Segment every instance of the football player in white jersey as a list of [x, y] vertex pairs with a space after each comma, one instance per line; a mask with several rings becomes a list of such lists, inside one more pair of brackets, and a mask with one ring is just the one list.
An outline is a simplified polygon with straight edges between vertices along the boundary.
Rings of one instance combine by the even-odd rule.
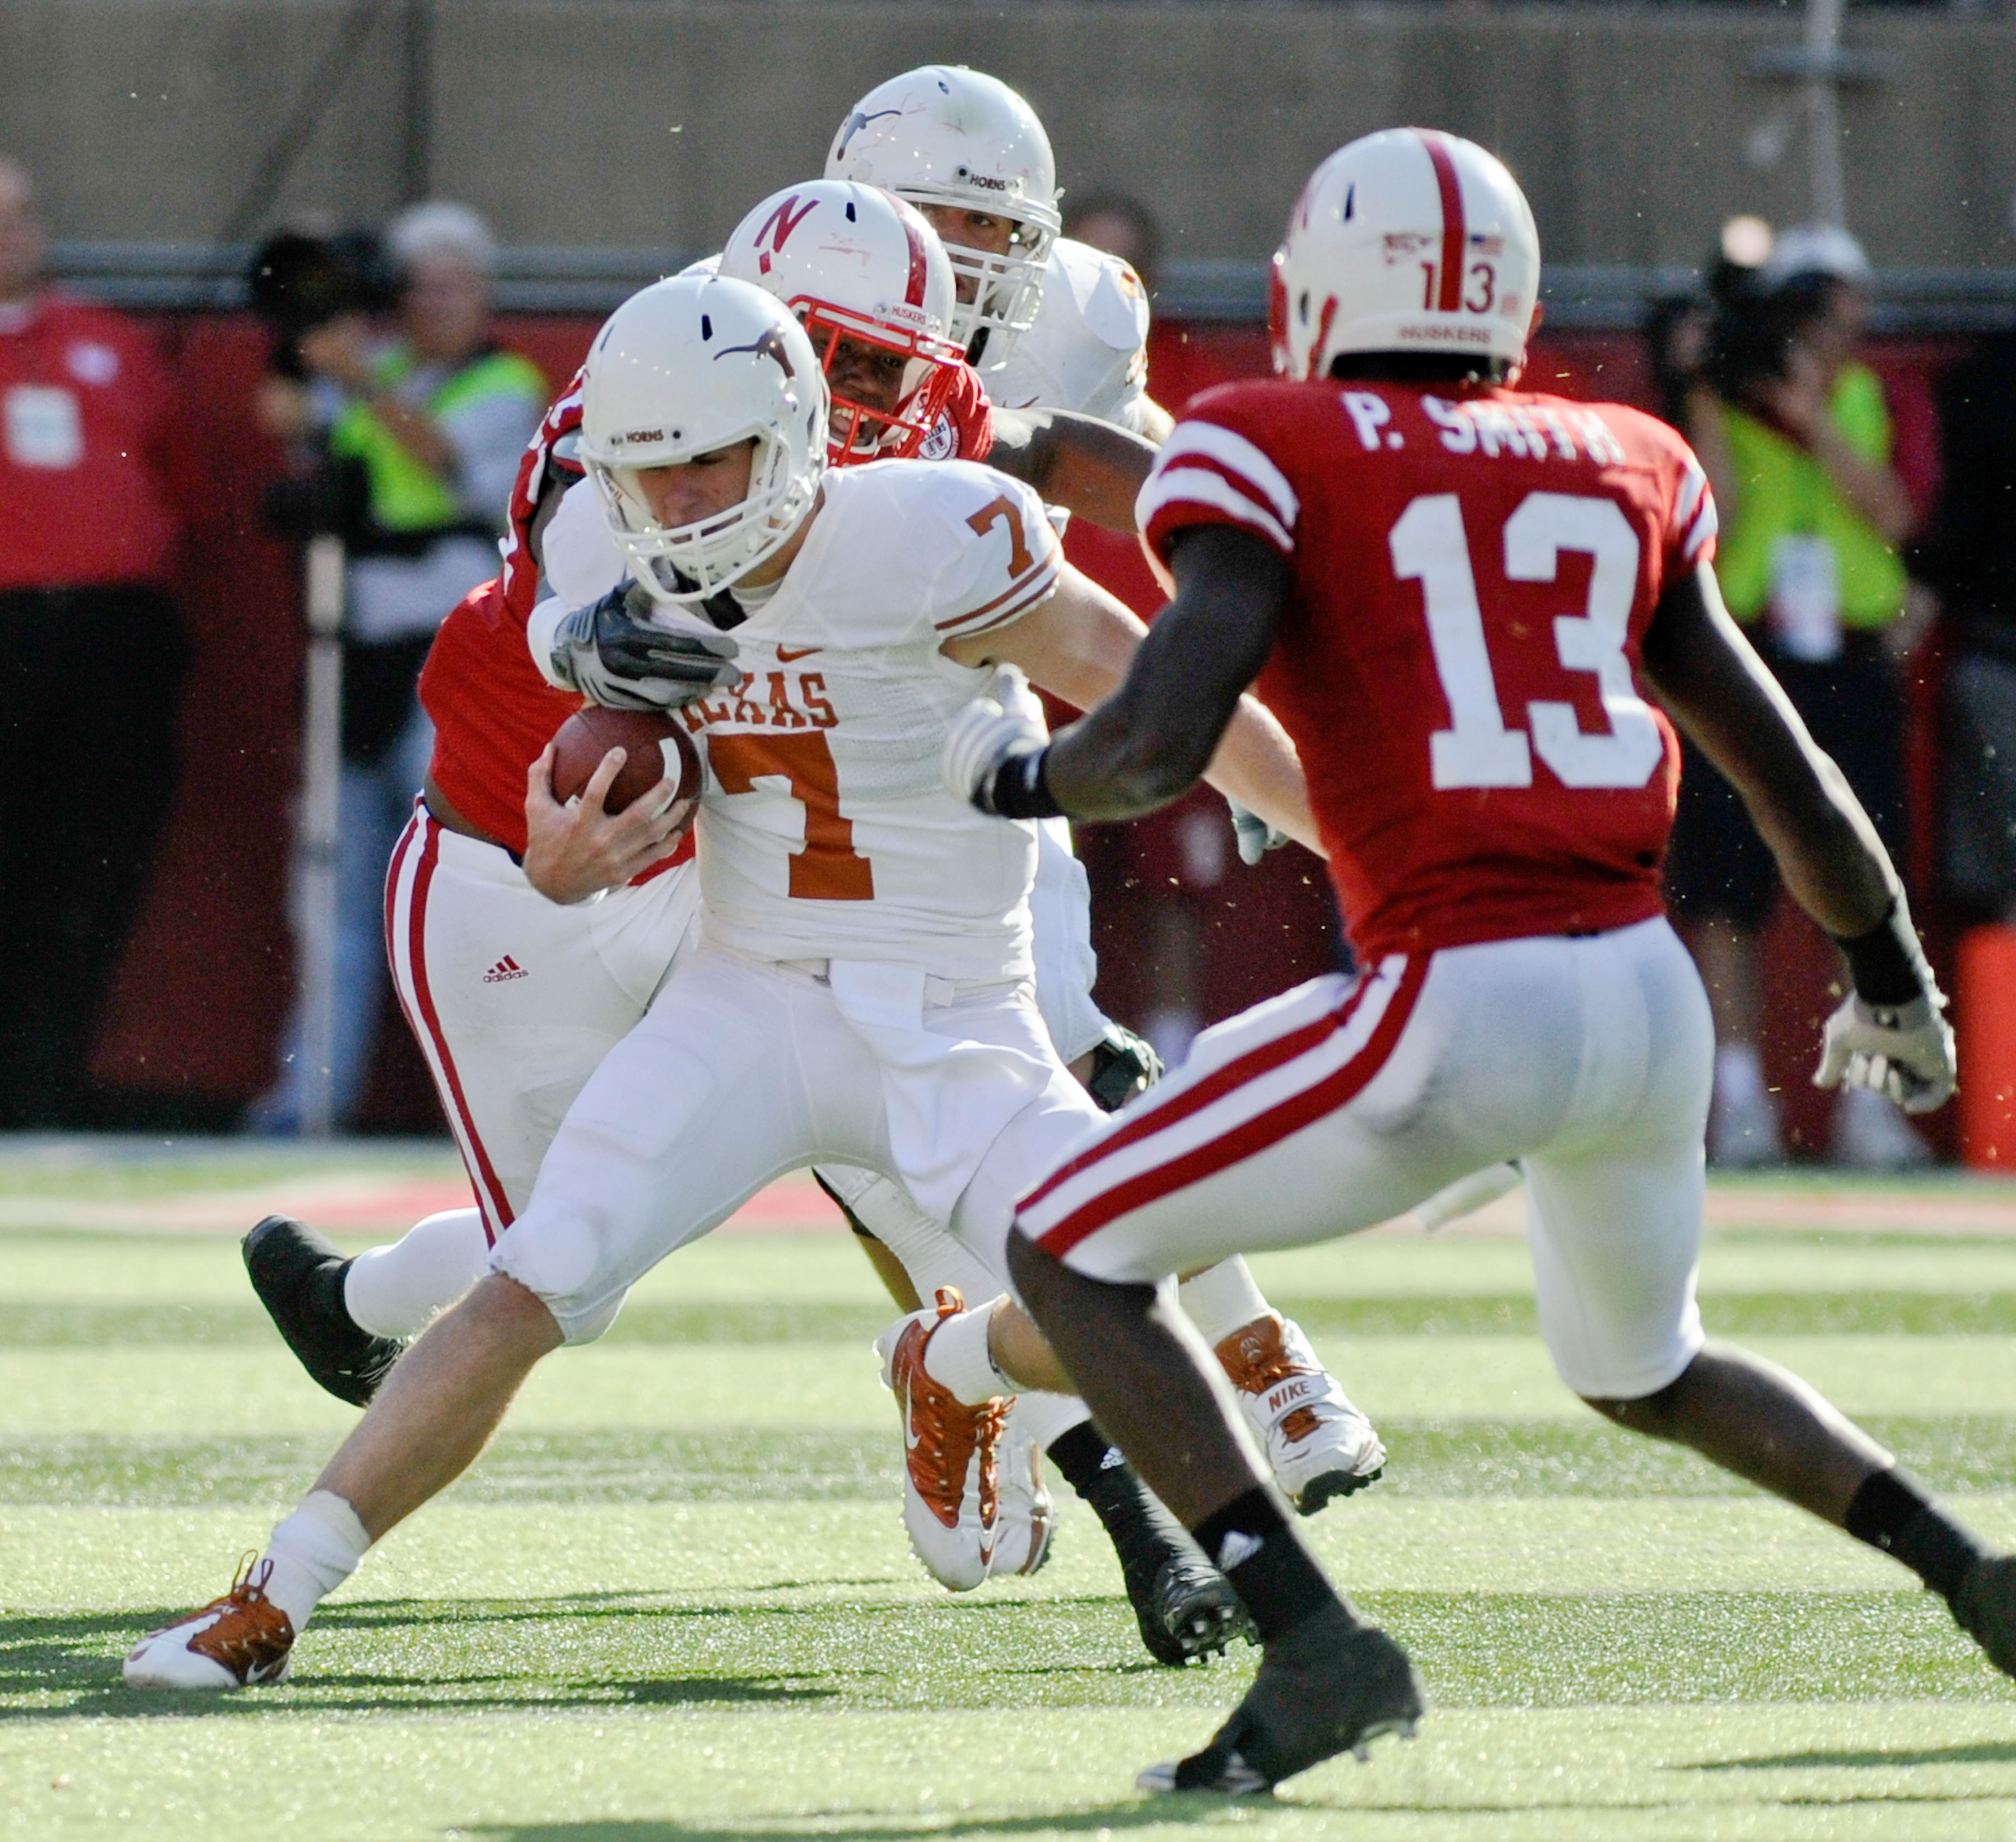
[[[620, 598], [586, 647], [547, 635], [539, 643], [551, 689], [524, 644], [542, 562], [560, 568], [542, 549], [564, 504], [585, 513], [615, 576], [624, 567], [590, 492], [563, 497], [581, 413], [579, 379], [553, 407], [520, 470], [503, 572], [449, 616], [422, 684], [440, 734], [427, 783], [387, 879], [388, 944], [397, 986], [467, 1164], [481, 1206], [432, 1216], [402, 1238], [353, 1260], [292, 1217], [268, 1217], [245, 1238], [244, 1258], [256, 1292], [311, 1375], [341, 1399], [365, 1405], [408, 1339], [481, 1276], [495, 1242], [527, 1204], [540, 1162], [566, 1110], [604, 1054], [635, 1025], [675, 961], [697, 893], [689, 840], [673, 859], [660, 855], [668, 821], [640, 830], [649, 805], [602, 831], [582, 861], [603, 881], [595, 853], [642, 844], [603, 897], [566, 907], [545, 899], [526, 880], [525, 772], [584, 692], [606, 694], [604, 644], [630, 652], [628, 697], [670, 702], [709, 686], [734, 643], [721, 635], [677, 658], [678, 638], [657, 629], [632, 631]], [[955, 290], [943, 247], [915, 209], [874, 188], [819, 180], [763, 201], [729, 239], [725, 257], [792, 306], [810, 330], [833, 390], [828, 455], [836, 466], [940, 447], [967, 458], [988, 457], [1095, 521], [1132, 528], [1132, 503], [1153, 452], [1126, 431], [1064, 411], [995, 415], [960, 350], [945, 341]], [[1130, 1601], [1150, 1652], [1171, 1664], [1237, 1635], [1237, 1596], [1123, 1465], [1100, 1469], [1107, 1447], [1082, 1426], [1084, 1410], [1056, 1408], [1028, 1438], [1076, 1454], [1121, 1560]], [[930, 1551], [936, 1573], [951, 1586], [976, 1584], [981, 1548], [994, 1572], [1032, 1569], [1046, 1555], [1051, 1505], [1030, 1451], [1002, 1471], [998, 1514], [981, 1527], [956, 1500], [947, 1509], [965, 1551]], [[907, 1311], [945, 1285], [963, 1286], [977, 1305], [1000, 1289], [937, 1225], [924, 1223], [908, 1243], [916, 1282], [882, 1242], [864, 1241]], [[1065, 940], [1064, 975], [1039, 977], [1039, 1004], [1082, 1002], [1089, 976]], [[1040, 1404], [1032, 1397], [1010, 1429], [1025, 1431]], [[1053, 1029], [1080, 1027], [1068, 1008]]]
[[[1307, 1515], [1377, 1479], [1386, 1455], [1375, 1429], [1317, 1357], [1300, 1327], [1271, 1307], [1242, 1261], [1231, 1260], [1185, 1279], [1181, 1303], [1219, 1355], [1283, 1491]], [[1100, 1096], [1108, 1107], [1144, 1084], [1150, 1069], [1129, 1057], [1133, 1039], [1102, 1015], [1089, 993], [1097, 964], [1089, 946], [1089, 890], [1063, 824], [1042, 827], [1035, 899], [1037, 996], [1055, 1048], [1101, 1094], [1101, 1072], [1118, 1072], [1121, 1091]], [[1035, 1454], [1046, 1451], [1076, 1491], [1097, 1510], [1121, 1552], [1137, 1609], [1146, 1608], [1158, 1554], [1139, 1546], [1142, 1503], [1077, 1404], [1028, 1400], [1019, 1404], [1004, 1439], [1003, 1518], [1030, 1533], [992, 1551], [1027, 1567], [1041, 1564], [1049, 1513]], [[825, 246], [861, 238], [884, 193], [855, 182], [830, 181], [787, 189], [752, 209], [729, 239], [719, 258], [687, 272], [718, 272], [759, 283], [805, 314], [826, 285]], [[901, 1268], [877, 1261], [898, 1301], [916, 1306], [945, 1284], [971, 1292], [974, 1279], [940, 1226], [920, 1213], [898, 1185], [871, 1171], [825, 1164], [817, 1175], [869, 1246], [890, 1249]], [[954, 395], [906, 411], [923, 393], [899, 354], [889, 353], [879, 372], [850, 363], [840, 396], [851, 427], [841, 451], [916, 429], [951, 403], [958, 442], [970, 439], [970, 420]], [[610, 592], [621, 579], [624, 561], [589, 498], [573, 495], [545, 533], [548, 577], [567, 600], [584, 603]], [[1004, 121], [1027, 128], [997, 164], [1009, 173], [1032, 136], [1049, 171], [1047, 146], [1025, 104], [994, 80], [959, 72]], [[972, 1584], [977, 1548], [934, 1563], [924, 1545], [919, 1553], [949, 1586]], [[820, 333], [848, 324], [848, 316], [814, 305], [808, 322]], [[1143, 1611], [1143, 1636], [1153, 1649], [1165, 1648], [1159, 1616]], [[535, 615], [531, 638], [535, 658], [549, 650]], [[902, 1270], [935, 1275], [918, 1281], [905, 1299]], [[906, 311], [897, 299], [876, 307], [883, 321]], [[974, 1543], [992, 1535], [967, 1522]], [[909, 291], [924, 298], [920, 272]], [[986, 286], [1005, 287], [990, 268]]]
[[[869, 1166], [899, 1181], [992, 1271], [999, 1270], [1014, 1197], [1033, 1173], [1100, 1116], [1050, 1046], [1029, 993], [1033, 830], [991, 823], [945, 789], [938, 762], [952, 716], [1010, 665], [1080, 705], [1118, 680], [1139, 640], [1139, 624], [1066, 564], [1039, 500], [1022, 485], [981, 467], [889, 463], [826, 473], [824, 380], [804, 330], [775, 298], [733, 279], [675, 278], [632, 297], [599, 335], [588, 366], [581, 454], [635, 574], [662, 600], [733, 628], [745, 677], [738, 690], [690, 707], [710, 773], [698, 820], [704, 937], [584, 1089], [543, 1163], [529, 1206], [498, 1245], [488, 1275], [402, 1357], [304, 1503], [225, 1596], [138, 1644], [124, 1665], [133, 1686], [220, 1689], [280, 1680], [308, 1617], [384, 1533], [460, 1473], [480, 1451], [529, 1369], [560, 1344], [599, 1336], [637, 1277], [784, 1172], [825, 1157]], [[1226, 790], [1305, 841], [1316, 837], [1295, 759], [1270, 716], [1249, 702], [1213, 761]], [[956, 1393], [1062, 1380], [1046, 1350], [1006, 1347], [988, 1333], [935, 1353], [926, 1325], [907, 1325], [891, 1366]], [[535, 825], [527, 869], [549, 881]], [[549, 756], [530, 781], [535, 807]]]
[[946, 244], [959, 279], [959, 303], [953, 330], [1000, 406], [1070, 408], [1117, 422], [1160, 443], [1173, 420], [1147, 393], [1149, 309], [1144, 288], [1128, 263], [1060, 234], [1055, 161], [1046, 132], [1025, 99], [998, 79], [960, 66], [928, 65], [886, 81], [865, 96], [838, 128], [827, 157], [826, 175], [884, 186], [920, 207]]

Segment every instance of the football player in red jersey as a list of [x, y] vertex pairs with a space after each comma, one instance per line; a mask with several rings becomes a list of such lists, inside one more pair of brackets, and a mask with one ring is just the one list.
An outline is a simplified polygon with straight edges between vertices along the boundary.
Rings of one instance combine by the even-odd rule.
[[1990, 1555], [1872, 1440], [1793, 1375], [1704, 1336], [1694, 1299], [1712, 1035], [1700, 981], [1662, 914], [1658, 877], [1678, 773], [1671, 713], [1742, 793], [1796, 898], [1840, 943], [1855, 989], [1827, 1025], [1818, 1082], [1867, 1085], [1916, 1112], [1940, 1105], [1954, 1087], [1953, 1043], [1895, 874], [1867, 817], [1723, 611], [1711, 565], [1715, 514], [1700, 467], [1679, 435], [1646, 415], [1513, 389], [1535, 309], [1539, 245], [1527, 201], [1496, 158], [1453, 136], [1401, 129], [1353, 142], [1319, 168], [1295, 209], [1276, 266], [1273, 323], [1283, 380], [1223, 387], [1190, 405], [1142, 496], [1148, 537], [1177, 589], [1119, 692], [1046, 747], [982, 701], [948, 740], [947, 777], [986, 810], [1114, 819], [1150, 809], [1190, 786], [1237, 694], [1254, 682], [1297, 741], [1363, 975], [1318, 981], [1207, 1034], [1182, 1069], [1084, 1140], [1021, 1204], [1010, 1263], [1026, 1301], [1102, 1423], [1240, 1588], [1265, 1646], [1252, 1691], [1203, 1752], [1143, 1775], [1148, 1787], [1252, 1791], [1417, 1719], [1422, 1695], [1405, 1653], [1335, 1595], [1237, 1441], [1201, 1353], [1157, 1285], [1197, 1260], [1337, 1237], [1397, 1213], [1469, 1168], [1516, 1157], [1526, 1171], [1540, 1325], [1561, 1379], [1618, 1424], [1684, 1444], [1909, 1564], [2004, 1671], [2016, 1674], [2016, 1558]]

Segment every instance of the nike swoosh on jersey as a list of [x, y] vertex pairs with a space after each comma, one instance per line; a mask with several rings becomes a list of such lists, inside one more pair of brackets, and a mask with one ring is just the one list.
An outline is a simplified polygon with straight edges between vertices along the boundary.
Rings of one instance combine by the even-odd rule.
[[776, 655], [780, 663], [788, 663], [823, 651], [823, 647], [813, 647], [801, 648], [791, 648], [779, 646], [776, 651]]

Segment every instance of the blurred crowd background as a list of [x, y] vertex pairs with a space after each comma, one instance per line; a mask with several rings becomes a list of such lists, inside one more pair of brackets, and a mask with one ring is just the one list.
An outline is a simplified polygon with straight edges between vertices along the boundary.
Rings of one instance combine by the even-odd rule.
[[[380, 916], [383, 865], [430, 745], [412, 688], [435, 624], [489, 574], [517, 452], [605, 312], [632, 289], [709, 248], [754, 197], [818, 171], [842, 112], [877, 79], [927, 59], [974, 63], [1023, 89], [1047, 123], [1065, 184], [1066, 233], [1132, 260], [1154, 302], [1150, 390], [1172, 409], [1211, 382], [1265, 370], [1265, 261], [1301, 178], [1330, 148], [1406, 120], [1467, 133], [1507, 156], [1534, 199], [1549, 271], [1528, 387], [1638, 402], [1683, 429], [1715, 485], [1726, 599], [1885, 832], [1958, 1013], [1963, 1105], [1914, 1131], [1886, 1104], [1838, 1107], [1806, 1083], [1834, 962], [1789, 904], [1729, 788], [1690, 754], [1669, 874], [1673, 911], [1711, 986], [1719, 1044], [1711, 1155], [1729, 1166], [1823, 1159], [1863, 1169], [2016, 1159], [2016, 22], [2003, 5], [1438, 5], [816, 4], [562, 0], [0, 0], [0, 1130], [301, 1130], [302, 1043], [290, 913], [300, 764], [303, 540], [333, 528], [347, 544], [332, 1101], [342, 1130], [437, 1131], [433, 1094], [385, 989]], [[1219, 801], [1197, 796], [1143, 825], [1085, 831], [1106, 1008], [1175, 1054], [1197, 1029], [1337, 960], [1336, 921], [1316, 867], [1291, 850], [1241, 867]], [[1074, 558], [1147, 613], [1157, 597], [1135, 550], [1095, 530], [1072, 532]]]

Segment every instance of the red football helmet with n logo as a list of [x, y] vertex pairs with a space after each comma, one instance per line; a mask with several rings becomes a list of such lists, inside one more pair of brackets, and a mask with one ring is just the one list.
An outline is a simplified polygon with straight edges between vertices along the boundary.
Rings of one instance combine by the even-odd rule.
[[938, 236], [915, 208], [879, 187], [819, 179], [768, 197], [745, 216], [722, 248], [718, 273], [763, 287], [797, 314], [822, 362], [832, 399], [828, 456], [833, 464], [913, 456], [938, 424], [952, 395], [964, 354], [947, 338], [956, 297], [952, 267]]
[[1523, 358], [1538, 299], [1540, 250], [1528, 202], [1503, 163], [1475, 143], [1438, 131], [1402, 128], [1365, 136], [1338, 150], [1316, 169], [1297, 204], [1274, 261], [1269, 317], [1276, 369], [1295, 379], [1327, 376], [1332, 359], [1346, 353], [1411, 351], [1462, 353], [1517, 364]]

